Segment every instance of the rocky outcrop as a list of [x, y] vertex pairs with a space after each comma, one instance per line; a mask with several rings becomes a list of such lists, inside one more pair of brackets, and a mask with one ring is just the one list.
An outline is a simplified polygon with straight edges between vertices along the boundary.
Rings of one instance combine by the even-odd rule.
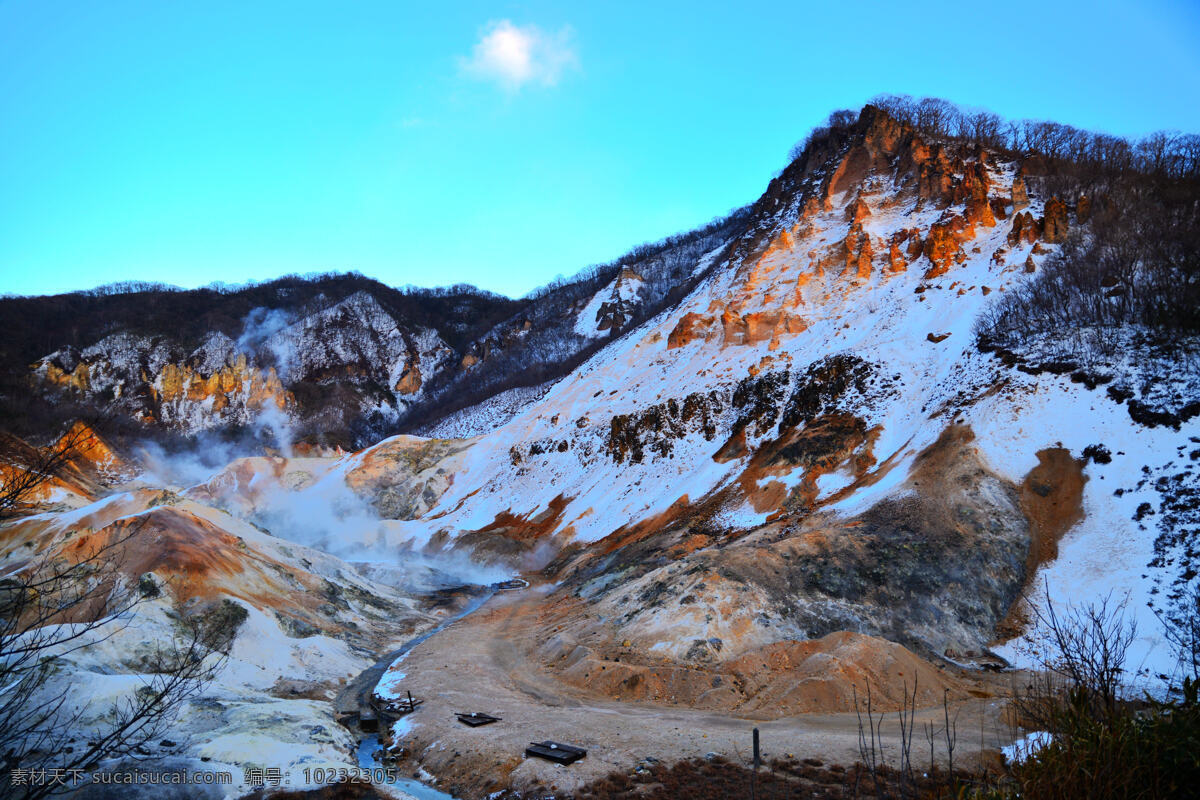
[[808, 327], [803, 317], [784, 309], [740, 313], [733, 308], [726, 307], [718, 318], [693, 312], [685, 313], [667, 336], [667, 349], [674, 349], [707, 339], [719, 322], [720, 328], [722, 347], [751, 345], [766, 341], [777, 342], [780, 336], [800, 333]]
[[[211, 337], [189, 356], [173, 350], [168, 342], [119, 333], [78, 354], [69, 349], [50, 355], [34, 366], [33, 384], [44, 391], [73, 393], [77, 398], [110, 397], [144, 423], [164, 423], [175, 427], [202, 428], [234, 420], [243, 421], [267, 408], [288, 409], [294, 405], [294, 396], [287, 390], [274, 367], [259, 368], [244, 353], [232, 354], [232, 340]], [[226, 348], [224, 353], [215, 356], [212, 348]]]
[[802, 317], [781, 309], [741, 314], [727, 308], [721, 317], [724, 346], [750, 345], [769, 340], [783, 334], [793, 334], [802, 332], [807, 326]]
[[193, 404], [206, 404], [213, 414], [219, 414], [235, 403], [252, 414], [270, 406], [283, 410], [294, 402], [294, 396], [285, 389], [274, 368], [270, 366], [264, 371], [249, 366], [245, 354], [240, 354], [235, 361], [208, 375], [198, 372], [187, 364], [168, 363], [163, 366], [158, 378], [150, 387], [151, 395], [158, 401], [164, 421], [170, 421], [186, 414], [186, 406]]
[[911, 228], [906, 232], [905, 239], [907, 246], [906, 254], [907, 260], [911, 263], [921, 256], [923, 252], [923, 242], [920, 234], [920, 230], [916, 228]]
[[871, 276], [872, 270], [873, 248], [870, 237], [864, 229], [861, 222], [854, 222], [843, 243], [845, 258], [845, 274], [861, 279], [866, 279]]
[[1067, 208], [1065, 203], [1057, 197], [1053, 197], [1045, 204], [1045, 211], [1041, 226], [1044, 241], [1051, 244], [1058, 244], [1066, 240], [1068, 227]]
[[681, 401], [674, 399], [648, 407], [636, 413], [615, 415], [611, 419], [604, 449], [607, 455], [617, 464], [625, 462], [640, 463], [649, 455], [653, 458], [672, 457], [675, 441], [697, 432], [710, 442], [717, 434], [717, 418], [721, 411], [728, 407], [728, 400], [716, 392], [700, 393], [691, 393]]
[[985, 197], [983, 198], [971, 198], [966, 202], [965, 217], [967, 221], [971, 226], [993, 227], [997, 224], [991, 201]]
[[900, 246], [903, 242], [907, 232], [902, 231], [895, 234], [889, 244], [887, 272], [892, 273], [905, 272], [907, 263], [901, 251]]
[[668, 335], [667, 348], [672, 349], [684, 346], [692, 342], [705, 337], [712, 323], [712, 319], [695, 312], [688, 312], [682, 316]]
[[963, 215], [952, 214], [931, 226], [923, 247], [923, 254], [932, 263], [925, 275], [926, 280], [939, 277], [949, 271], [951, 267], [965, 258], [960, 242], [974, 234]]
[[415, 394], [420, 391], [422, 384], [422, 376], [418, 364], [413, 364], [405, 368], [405, 369], [396, 383], [393, 388], [398, 394], [409, 395]]
[[960, 161], [955, 165], [962, 174], [962, 178], [954, 182], [954, 188], [951, 201], [956, 204], [965, 203], [987, 203], [990, 186], [990, 181], [985, 163], [978, 160], [966, 163]]
[[944, 146], [937, 144], [927, 146], [922, 143], [914, 145], [913, 158], [917, 165], [917, 177], [918, 181], [917, 196], [922, 201], [932, 201], [944, 206], [951, 204], [954, 193], [956, 169]]
[[1010, 247], [1014, 247], [1024, 244], [1034, 244], [1041, 234], [1041, 223], [1035, 219], [1028, 210], [1014, 215], [1007, 241]]
[[1011, 186], [1011, 203], [1013, 207], [1014, 213], [1023, 210], [1029, 206], [1029, 197], [1024, 179], [1019, 175], [1015, 177]]
[[519, 319], [497, 327], [484, 336], [472, 343], [460, 362], [463, 368], [468, 368], [483, 362], [497, 354], [516, 347], [529, 335], [533, 327], [532, 321], [528, 319]]
[[213, 330], [196, 346], [189, 346], [170, 335], [145, 335], [127, 331], [109, 335], [81, 352], [68, 347], [42, 358], [33, 368], [32, 386], [54, 398], [66, 392], [79, 401], [111, 402], [116, 410], [144, 423], [190, 432], [230, 425], [254, 425], [264, 412], [283, 412], [293, 420], [318, 419], [321, 431], [350, 428], [350, 421], [366, 413], [395, 419], [405, 406], [419, 399], [429, 376], [453, 364], [453, 351], [434, 330], [404, 327], [370, 295], [360, 291], [338, 302], [294, 313], [258, 308], [242, 319], [243, 332], [237, 340]]
[[861, 223], [871, 215], [870, 208], [860, 195], [847, 205], [846, 212], [846, 218], [855, 226], [861, 227]]
[[[70, 389], [80, 392], [87, 392], [90, 387], [90, 369], [87, 363], [72, 357], [74, 349], [68, 349], [57, 357], [49, 359], [39, 367], [42, 371], [41, 380], [46, 384], [61, 389]], [[68, 368], [63, 366], [63, 361], [69, 361], [74, 364]]]
[[1081, 196], [1076, 203], [1076, 219], [1080, 224], [1084, 224], [1090, 219], [1091, 213], [1091, 200], [1086, 196]]
[[595, 317], [597, 331], [616, 331], [622, 329], [633, 317], [641, 301], [641, 288], [644, 283], [643, 277], [628, 267], [624, 267], [620, 270], [612, 285], [608, 299], [600, 305]]

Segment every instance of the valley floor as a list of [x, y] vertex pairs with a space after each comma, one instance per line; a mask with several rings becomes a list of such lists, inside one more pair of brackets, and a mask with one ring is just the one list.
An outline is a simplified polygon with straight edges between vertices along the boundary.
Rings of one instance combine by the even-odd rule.
[[[383, 680], [401, 695], [406, 690], [424, 701], [417, 711], [400, 719], [393, 728], [391, 752], [403, 774], [418, 774], [457, 797], [476, 799], [506, 788], [568, 793], [612, 772], [629, 772], [641, 766], [722, 755], [737, 763], [750, 761], [752, 728], [759, 727], [764, 758], [815, 758], [826, 764], [852, 765], [861, 759], [859, 747], [860, 719], [855, 713], [813, 714], [755, 720], [658, 704], [617, 702], [558, 681], [551, 670], [531, 656], [534, 618], [542, 597], [537, 589], [493, 597], [483, 609], [457, 622], [412, 649]], [[1004, 696], [1014, 675], [975, 676], [969, 679], [975, 699], [952, 703], [949, 712], [957, 732], [956, 764], [977, 763], [1012, 740], [1012, 733], [1004, 718]], [[523, 756], [526, 745], [546, 738], [587, 748], [587, 757], [567, 767]], [[881, 727], [884, 757], [894, 761], [900, 754], [900, 732], [897, 713], [887, 713]], [[926, 721], [941, 729], [946, 711], [940, 706], [916, 710], [915, 752], [928, 753], [928, 743], [920, 734]], [[500, 716], [503, 721], [474, 729], [456, 722], [453, 712], [480, 711]], [[944, 745], [937, 743], [937, 759], [944, 762]]]

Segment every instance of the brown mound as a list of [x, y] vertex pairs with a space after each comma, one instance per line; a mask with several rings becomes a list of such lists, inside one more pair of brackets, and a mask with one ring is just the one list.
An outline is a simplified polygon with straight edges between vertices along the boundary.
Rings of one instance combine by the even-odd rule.
[[315, 576], [295, 569], [250, 546], [243, 539], [177, 506], [159, 506], [135, 517], [124, 517], [97, 531], [81, 531], [65, 541], [57, 553], [77, 563], [98, 554], [132, 585], [143, 573], [156, 573], [177, 601], [210, 601], [224, 596], [240, 599], [260, 609], [275, 609], [316, 629], [336, 632], [339, 626], [316, 610], [327, 601], [325, 581]]
[[[768, 719], [804, 713], [854, 712], [856, 695], [863, 704], [869, 687], [875, 707], [880, 710], [899, 710], [907, 692], [911, 695], [915, 687], [918, 707], [941, 703], [946, 690], [954, 697], [966, 696], [961, 682], [898, 644], [876, 637], [843, 631], [810, 641], [783, 641], [756, 648], [724, 663], [695, 665], [651, 660], [626, 648], [610, 647], [604, 657], [585, 648], [577, 648], [566, 659], [560, 675], [565, 682], [619, 701], [661, 703]], [[550, 667], [562, 667], [551, 660]]]
[[69, 449], [71, 453], [70, 463], [78, 470], [104, 470], [125, 469], [128, 465], [92, 428], [82, 421], [78, 421], [56, 442], [55, 447]]
[[961, 688], [953, 678], [899, 644], [881, 638], [843, 631], [815, 640], [796, 642], [779, 642], [745, 654], [730, 663], [728, 668], [748, 687], [758, 687], [742, 708], [757, 710], [780, 708], [795, 709], [792, 713], [854, 711], [856, 694], [861, 703], [869, 685], [873, 700], [882, 711], [900, 709], [907, 691], [911, 697], [915, 689], [917, 706], [930, 706], [941, 702], [946, 689], [958, 695]]
[[85, 423], [77, 422], [55, 442], [45, 447], [34, 447], [18, 437], [8, 434], [0, 434], [0, 485], [12, 487], [26, 482], [30, 489], [22, 493], [21, 501], [14, 510], [28, 510], [40, 503], [47, 501], [55, 490], [66, 490], [92, 501], [101, 490], [108, 476], [129, 471], [129, 464], [119, 456]]
[[396, 436], [361, 452], [357, 457], [357, 463], [346, 475], [346, 483], [354, 492], [372, 504], [383, 517], [397, 519], [415, 519], [428, 513], [453, 483], [459, 468], [456, 458], [471, 446], [459, 440], [427, 439], [408, 436]]

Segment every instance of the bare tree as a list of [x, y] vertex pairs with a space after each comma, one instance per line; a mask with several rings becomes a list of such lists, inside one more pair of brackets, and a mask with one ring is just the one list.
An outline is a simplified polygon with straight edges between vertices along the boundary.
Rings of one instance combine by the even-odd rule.
[[[108, 707], [102, 728], [88, 728], [83, 745], [75, 743], [90, 704], [74, 702], [77, 689], [62, 673], [68, 657], [117, 635], [131, 622], [137, 606], [161, 589], [132, 581], [121, 569], [142, 528], [140, 521], [112, 527], [109, 533], [52, 545], [32, 559], [22, 562], [9, 561], [0, 582], [0, 796], [35, 800], [70, 788], [69, 781], [23, 781], [20, 776], [45, 771], [64, 776], [87, 770], [104, 760], [147, 753], [145, 746], [160, 737], [184, 702], [201, 690], [223, 664], [231, 640], [199, 617], [177, 616], [175, 636], [157, 646], [143, 662], [143, 684]], [[0, 515], [12, 516], [70, 461], [87, 429], [75, 429], [52, 447], [25, 451], [23, 462], [9, 469], [0, 496]]]
[[1200, 584], [1193, 584], [1187, 591], [1182, 593], [1171, 608], [1156, 610], [1156, 614], [1162, 623], [1165, 637], [1175, 652], [1178, 662], [1178, 668], [1184, 673], [1184, 677], [1194, 681], [1200, 681]]
[[79, 449], [91, 434], [90, 426], [74, 425], [52, 445], [42, 448], [33, 447], [15, 437], [6, 435], [0, 445], [0, 456], [6, 463], [0, 465], [0, 520], [13, 516], [38, 495], [41, 487], [70, 465], [79, 454]]
[[950, 136], [957, 126], [957, 119], [960, 113], [955, 105], [949, 102], [938, 98], [922, 98], [917, 105], [916, 114], [916, 127], [938, 136]]
[[1055, 732], [1066, 704], [1076, 703], [1090, 718], [1099, 720], [1112, 719], [1117, 711], [1124, 680], [1127, 651], [1136, 636], [1136, 622], [1126, 616], [1127, 598], [1115, 601], [1111, 594], [1097, 602], [1060, 608], [1047, 598], [1044, 608], [1030, 603], [1035, 622], [1035, 636], [1043, 641], [1049, 651], [1043, 658], [1043, 671], [1013, 697], [1017, 720], [1024, 726]]

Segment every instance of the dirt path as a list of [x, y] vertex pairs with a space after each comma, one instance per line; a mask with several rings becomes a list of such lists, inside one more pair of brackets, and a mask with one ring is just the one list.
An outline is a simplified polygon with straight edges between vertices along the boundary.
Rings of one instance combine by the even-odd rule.
[[[472, 800], [509, 786], [519, 789], [539, 787], [566, 792], [615, 770], [629, 771], [648, 758], [669, 762], [715, 753], [749, 762], [752, 728], [760, 728], [764, 759], [789, 755], [845, 765], [859, 760], [859, 722], [856, 714], [808, 714], [763, 722], [675, 707], [617, 702], [567, 686], [526, 656], [530, 619], [542, 596], [536, 589], [495, 596], [485, 609], [449, 625], [410, 649], [401, 667], [405, 677], [399, 687], [426, 701], [421, 709], [396, 723], [394, 751], [406, 773], [420, 770], [437, 777], [439, 788]], [[973, 753], [1007, 744], [1011, 736], [1000, 718], [1002, 701], [991, 699], [961, 703], [951, 710], [958, 736], [955, 758], [960, 765]], [[588, 757], [568, 767], [522, 756], [529, 741], [551, 739], [587, 748]], [[917, 710], [917, 735], [912, 749], [925, 764], [930, 747], [920, 732], [924, 721], [942, 727], [943, 708]], [[888, 714], [882, 725], [885, 758], [899, 758], [900, 736], [897, 714]], [[493, 713], [503, 721], [476, 729], [459, 724], [452, 715], [460, 711]], [[936, 745], [938, 760], [945, 760], [944, 742]]]

